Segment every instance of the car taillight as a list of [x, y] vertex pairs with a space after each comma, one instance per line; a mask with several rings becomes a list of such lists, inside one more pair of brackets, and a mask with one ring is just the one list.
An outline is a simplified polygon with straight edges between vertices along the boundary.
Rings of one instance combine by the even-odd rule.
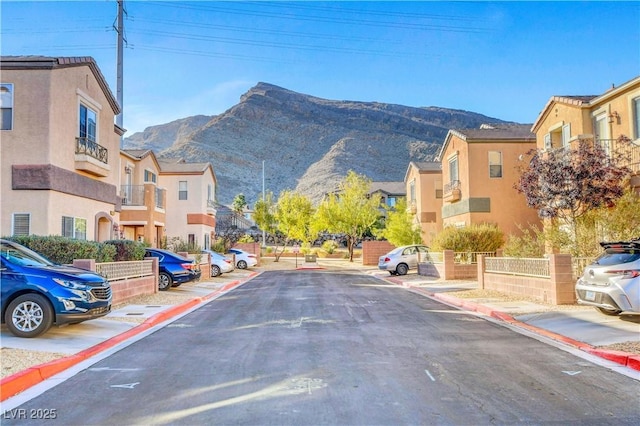
[[225, 262], [231, 264], [231, 260], [227, 259], [224, 259]]
[[392, 260], [388, 257], [385, 257], [384, 262], [389, 262]]
[[184, 269], [191, 270], [193, 268], [193, 264], [189, 263], [185, 263], [187, 264], [181, 264], [181, 265]]
[[621, 275], [622, 277], [626, 279], [630, 279], [640, 277], [640, 270], [610, 270], [605, 272], [608, 274], [617, 275]]
[[256, 258], [256, 255], [252, 254], [248, 254], [250, 255], [247, 255], [247, 257], [252, 258]]

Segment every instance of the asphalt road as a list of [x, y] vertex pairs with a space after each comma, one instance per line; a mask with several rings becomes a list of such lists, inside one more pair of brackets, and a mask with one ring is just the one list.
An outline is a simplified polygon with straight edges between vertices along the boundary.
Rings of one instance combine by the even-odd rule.
[[145, 424], [352, 425], [447, 424], [471, 425], [490, 424], [636, 424], [640, 415], [639, 382], [469, 313], [460, 311], [366, 275], [303, 271], [264, 273], [235, 290], [113, 354], [26, 403], [3, 414], [2, 424]]

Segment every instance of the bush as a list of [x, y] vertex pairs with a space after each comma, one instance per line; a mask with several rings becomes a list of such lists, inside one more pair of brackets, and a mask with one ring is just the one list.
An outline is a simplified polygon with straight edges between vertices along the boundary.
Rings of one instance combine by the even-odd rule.
[[[194, 243], [190, 243], [184, 240], [180, 237], [172, 237], [167, 240], [166, 245], [167, 249], [176, 253], [181, 252], [185, 252], [195, 254], [202, 252], [202, 248], [198, 244]], [[224, 252], [227, 251], [223, 248], [224, 249], [220, 252]]]
[[333, 254], [338, 248], [338, 243], [334, 240], [327, 240], [322, 243], [321, 249], [328, 254]]
[[475, 224], [470, 226], [459, 228], [452, 226], [447, 227], [437, 234], [432, 242], [431, 249], [435, 251], [452, 250], [458, 252], [494, 252], [504, 244], [504, 233], [494, 224]]
[[135, 261], [144, 259], [146, 245], [143, 243], [131, 240], [110, 240], [103, 243], [106, 245], [111, 246], [115, 249], [113, 260], [114, 262], [123, 261]]
[[30, 235], [28, 236], [15, 236], [6, 238], [25, 246], [41, 254], [53, 262], [61, 264], [72, 264], [75, 259], [95, 259], [96, 263], [108, 262], [112, 262], [116, 253], [115, 249], [111, 246], [93, 241], [80, 240], [68, 238], [60, 236], [40, 236]]
[[238, 241], [240, 243], [254, 243], [255, 241], [254, 237], [248, 234], [244, 234]]

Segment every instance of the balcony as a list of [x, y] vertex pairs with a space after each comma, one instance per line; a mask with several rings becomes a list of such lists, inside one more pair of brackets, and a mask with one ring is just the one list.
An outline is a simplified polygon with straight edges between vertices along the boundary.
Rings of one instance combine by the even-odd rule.
[[620, 138], [618, 139], [599, 139], [595, 142], [610, 156], [614, 153], [618, 154], [621, 159], [617, 165], [627, 167], [635, 174], [640, 174], [640, 145], [627, 139]]
[[448, 183], [443, 186], [443, 200], [446, 202], [455, 202], [461, 200], [461, 183], [459, 180], [455, 180]]
[[75, 166], [76, 170], [81, 170], [99, 176], [104, 177], [108, 175], [111, 169], [108, 163], [108, 149], [85, 137], [76, 137], [75, 162]]
[[207, 204], [206, 211], [208, 215], [210, 215], [215, 216], [217, 212], [217, 208], [216, 207], [217, 203], [215, 201], [211, 200], [207, 200]]
[[122, 206], [144, 206], [145, 204], [144, 193], [145, 195], [145, 189], [144, 185], [121, 185], [121, 194]]

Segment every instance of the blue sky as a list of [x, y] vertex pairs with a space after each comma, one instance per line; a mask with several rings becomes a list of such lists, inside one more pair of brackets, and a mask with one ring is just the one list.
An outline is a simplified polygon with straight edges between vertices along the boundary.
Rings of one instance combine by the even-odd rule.
[[[128, 129], [126, 136], [150, 126], [197, 114], [218, 115], [238, 103], [241, 95], [260, 81], [310, 95], [335, 100], [374, 101], [412, 106], [436, 106], [467, 110], [506, 120], [531, 124], [552, 95], [595, 95], [640, 75], [640, 2], [444, 2], [428, 1], [274, 2], [142, 1], [125, 1], [127, 15], [125, 23], [126, 48], [124, 54], [124, 127]], [[1, 55], [93, 56], [115, 95], [116, 89], [116, 1], [1, 1]]]

